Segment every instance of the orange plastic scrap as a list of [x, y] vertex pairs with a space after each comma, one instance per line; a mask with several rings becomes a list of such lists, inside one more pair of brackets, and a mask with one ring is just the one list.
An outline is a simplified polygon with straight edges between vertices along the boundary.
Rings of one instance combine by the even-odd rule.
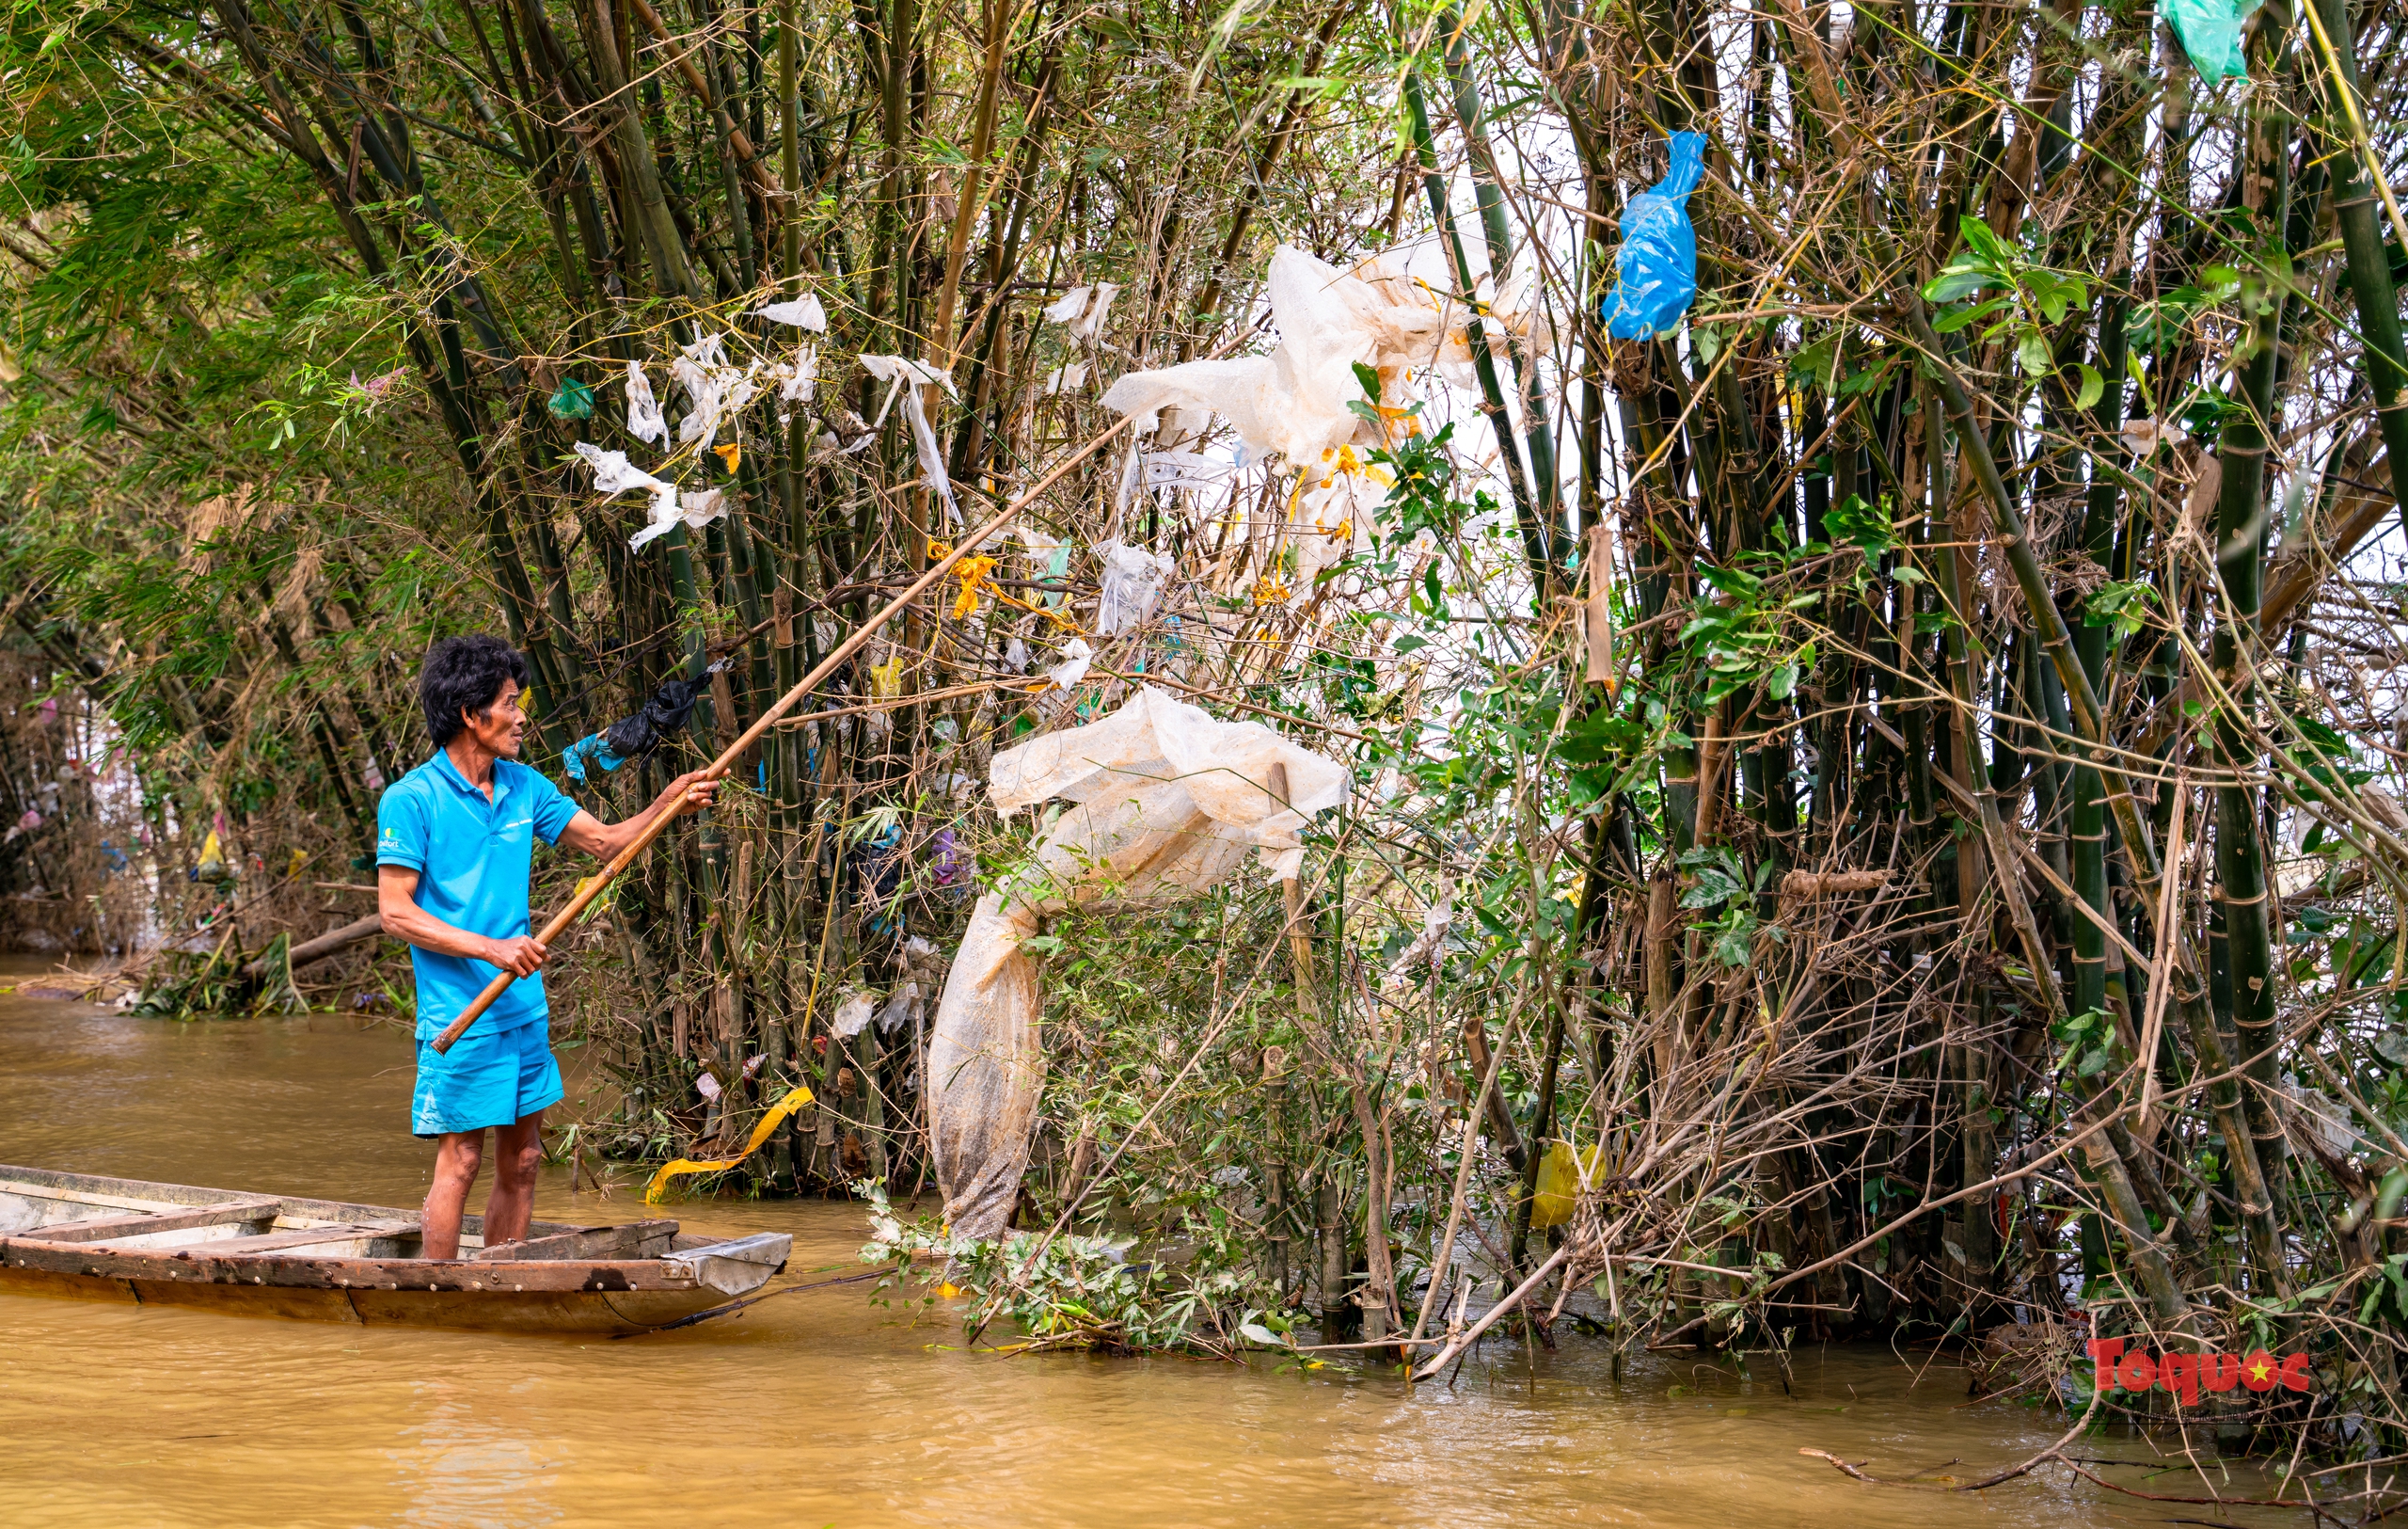
[[955, 567], [955, 574], [961, 586], [951, 612], [952, 619], [964, 620], [975, 612], [982, 587], [992, 570], [998, 565], [999, 559], [990, 556], [964, 557]]

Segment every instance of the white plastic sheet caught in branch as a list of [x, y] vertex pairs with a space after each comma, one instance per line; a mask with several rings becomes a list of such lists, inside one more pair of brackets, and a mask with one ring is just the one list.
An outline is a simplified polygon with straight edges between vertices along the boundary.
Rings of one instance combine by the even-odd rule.
[[769, 304], [753, 311], [753, 314], [775, 323], [793, 327], [822, 334], [827, 333], [827, 322], [823, 307], [815, 294], [806, 294], [787, 301]]
[[788, 360], [769, 364], [761, 373], [763, 384], [775, 387], [780, 403], [777, 416], [781, 427], [790, 425], [793, 415], [793, 406], [810, 403], [815, 396], [818, 356], [815, 346], [803, 343]]
[[923, 475], [946, 506], [954, 521], [960, 518], [941, 450], [926, 412], [920, 390], [923, 386], [939, 386], [958, 402], [959, 396], [948, 374], [900, 356], [864, 354], [858, 358], [863, 367], [872, 375], [891, 384], [871, 430], [880, 427], [898, 396], [902, 398]]
[[1392, 403], [1402, 396], [1405, 368], [1429, 364], [1446, 339], [1447, 316], [1434, 302], [1419, 301], [1418, 290], [1387, 280], [1374, 285], [1284, 244], [1271, 257], [1268, 295], [1280, 338], [1271, 356], [1194, 361], [1122, 375], [1101, 400], [1106, 407], [1137, 418], [1138, 433], [1151, 432], [1163, 411], [1179, 407], [1217, 414], [1232, 425], [1252, 459], [1277, 454], [1293, 466], [1308, 467], [1346, 443], [1378, 446], [1380, 431], [1348, 408], [1365, 396], [1353, 367], [1363, 363], [1381, 374], [1384, 397]]
[[1092, 344], [1098, 342], [1111, 305], [1120, 287], [1112, 283], [1101, 283], [1091, 288], [1084, 285], [1072, 288], [1059, 300], [1043, 311], [1044, 318], [1066, 325], [1072, 339], [1083, 343]]
[[656, 496], [649, 523], [630, 537], [630, 550], [637, 550], [681, 524], [694, 531], [699, 531], [724, 515], [726, 507], [724, 493], [718, 489], [684, 490], [678, 494], [673, 507], [665, 506], [659, 497]]
[[832, 1031], [839, 1039], [851, 1039], [866, 1027], [876, 1013], [878, 1007], [876, 995], [864, 991], [856, 991], [846, 995], [837, 1007], [832, 1018]]
[[738, 412], [759, 390], [750, 369], [729, 364], [723, 350], [724, 334], [709, 334], [682, 348], [670, 365], [671, 376], [685, 390], [690, 408], [679, 423], [679, 439], [709, 448], [724, 417]]
[[1062, 661], [1046, 671], [1047, 677], [1054, 686], [1066, 690], [1074, 689], [1084, 678], [1092, 661], [1092, 648], [1082, 639], [1074, 637], [1067, 642], [1061, 650]]
[[[1056, 797], [1071, 802], [1022, 869], [979, 899], [942, 994], [928, 1047], [933, 1155], [954, 1234], [984, 1241], [1003, 1234], [1026, 1165], [1042, 1075], [1038, 1028], [1043, 1004], [1036, 961], [1021, 950], [1045, 916], [1114, 895], [1115, 906], [1142, 911], [1200, 896], [1236, 872], [1249, 850], [1276, 876], [1295, 877], [1302, 863], [1301, 831], [1315, 814], [1343, 803], [1352, 783], [1347, 768], [1253, 723], [1225, 723], [1149, 686], [1110, 715], [1085, 726], [1039, 737], [994, 757], [990, 772], [993, 804], [1006, 813]], [[1285, 772], [1285, 799], [1271, 789], [1275, 772]]]
[[627, 367], [627, 406], [626, 427], [633, 438], [665, 448], [670, 440], [670, 430], [662, 410], [640, 364], [631, 359]]
[[573, 450], [594, 469], [596, 489], [610, 498], [639, 487], [649, 491], [652, 497], [651, 525], [632, 541], [635, 547], [666, 531], [678, 518], [678, 496], [675, 485], [662, 481], [632, 466], [625, 453], [604, 450], [586, 442], [576, 442]]

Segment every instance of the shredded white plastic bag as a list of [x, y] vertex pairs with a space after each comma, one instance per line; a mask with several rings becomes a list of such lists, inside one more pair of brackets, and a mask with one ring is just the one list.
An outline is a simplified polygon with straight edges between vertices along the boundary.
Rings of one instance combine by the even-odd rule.
[[635, 548], [666, 531], [678, 518], [678, 493], [675, 486], [633, 467], [624, 452], [603, 450], [586, 442], [576, 442], [573, 450], [594, 469], [596, 489], [610, 498], [639, 487], [651, 493], [650, 525], [631, 541]]
[[627, 368], [627, 429], [634, 438], [665, 448], [670, 438], [669, 427], [662, 410], [640, 364], [631, 359]]
[[[1117, 906], [1142, 910], [1199, 896], [1235, 872], [1251, 849], [1275, 876], [1296, 876], [1302, 865], [1301, 831], [1315, 814], [1342, 804], [1352, 784], [1347, 768], [1253, 723], [1225, 723], [1149, 686], [1114, 712], [1091, 725], [1035, 739], [996, 756], [989, 770], [992, 800], [1005, 812], [1056, 797], [1071, 802], [1020, 871], [979, 899], [940, 998], [928, 1047], [932, 1146], [947, 1219], [957, 1234], [983, 1240], [1003, 1234], [1028, 1156], [1043, 1067], [1038, 1033], [1042, 1001], [1037, 963], [1021, 948], [1047, 916], [1115, 893]], [[1271, 788], [1284, 774], [1284, 797]]]
[[1085, 344], [1097, 344], [1106, 321], [1109, 309], [1120, 287], [1112, 283], [1099, 283], [1092, 287], [1083, 285], [1071, 288], [1062, 298], [1043, 311], [1046, 319], [1066, 325], [1072, 340]]
[[923, 475], [946, 506], [954, 522], [961, 518], [937, 440], [919, 392], [922, 386], [939, 386], [958, 402], [959, 395], [948, 374], [899, 356], [863, 354], [858, 359], [868, 374], [891, 384], [871, 430], [880, 427], [898, 396], [902, 398]]
[[831, 1027], [835, 1036], [842, 1039], [850, 1039], [856, 1036], [871, 1022], [879, 1007], [874, 995], [864, 991], [857, 991], [848, 994], [842, 999], [832, 1017]]
[[690, 409], [679, 422], [679, 440], [708, 447], [716, 438], [722, 417], [742, 407], [758, 390], [746, 370], [730, 365], [723, 351], [724, 334], [709, 334], [682, 348], [670, 367], [672, 378], [685, 390]]
[[1084, 640], [1074, 637], [1065, 644], [1061, 651], [1063, 661], [1046, 671], [1047, 677], [1054, 686], [1064, 690], [1074, 689], [1084, 678], [1092, 661], [1092, 649]]
[[656, 497], [649, 524], [630, 537], [630, 550], [637, 550], [681, 524], [697, 532], [723, 516], [726, 507], [723, 491], [716, 489], [680, 491], [673, 508], [667, 507]]
[[770, 364], [762, 370], [763, 383], [775, 387], [782, 406], [776, 412], [781, 427], [791, 424], [794, 406], [811, 403], [816, 393], [817, 357], [816, 348], [807, 343], [798, 347], [790, 359]]

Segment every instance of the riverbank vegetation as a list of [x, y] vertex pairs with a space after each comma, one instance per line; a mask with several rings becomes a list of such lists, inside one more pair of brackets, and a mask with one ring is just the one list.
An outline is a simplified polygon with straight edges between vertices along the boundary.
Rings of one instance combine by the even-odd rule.
[[[2087, 1402], [2093, 1333], [2168, 1351], [2308, 1352], [2311, 1389], [2214, 1393], [2185, 1416], [2266, 1446], [2378, 1460], [2400, 1449], [2408, 1305], [2408, 821], [2400, 803], [2408, 361], [2398, 314], [2400, 29], [2384, 9], [1980, 4], [1388, 6], [590, 0], [20, 7], [8, 23], [4, 391], [9, 803], [57, 785], [36, 698], [94, 709], [132, 779], [112, 838], [165, 943], [136, 957], [153, 1004], [407, 1001], [393, 950], [302, 972], [289, 947], [361, 914], [376, 791], [425, 753], [409, 683], [432, 635], [493, 628], [530, 655], [539, 767], [683, 679], [701, 696], [659, 748], [577, 788], [612, 817], [720, 748], [972, 527], [1121, 423], [1101, 398], [1120, 375], [1305, 342], [1264, 278], [1281, 246], [1324, 260], [1430, 346], [1410, 354], [1321, 332], [1362, 435], [1319, 461], [1241, 448], [1226, 419], [1305, 409], [1319, 374], [1256, 401], [1197, 397], [1071, 466], [769, 735], [702, 828], [672, 837], [571, 936], [554, 990], [600, 1081], [578, 1138], [626, 1158], [712, 1155], [798, 1083], [819, 1100], [732, 1178], [780, 1194], [883, 1183], [896, 1246], [932, 1183], [923, 1076], [929, 1011], [970, 904], [1030, 843], [986, 804], [997, 749], [1108, 713], [1142, 683], [1279, 731], [1354, 773], [1290, 884], [1256, 872], [1170, 908], [1091, 907], [1044, 929], [1046, 1089], [1015, 1245], [964, 1258], [973, 1291], [1042, 1338], [1133, 1346], [1356, 1340], [1444, 1360], [1486, 1321], [1524, 1341], [1775, 1347], [1837, 1334], [1988, 1343], [1998, 1382]], [[1700, 133], [1695, 302], [1660, 324], [1620, 323], [1624, 213]], [[12, 896], [81, 899], [116, 884], [89, 789], [0, 849]], [[558, 906], [578, 871], [540, 866], [537, 906]]]

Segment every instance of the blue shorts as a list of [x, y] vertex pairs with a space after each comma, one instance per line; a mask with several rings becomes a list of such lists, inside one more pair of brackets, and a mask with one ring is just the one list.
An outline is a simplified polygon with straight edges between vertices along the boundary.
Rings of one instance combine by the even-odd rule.
[[497, 1032], [474, 1026], [446, 1053], [436, 1054], [430, 1039], [419, 1041], [412, 1110], [412, 1134], [424, 1139], [510, 1124], [562, 1100], [562, 1078], [548, 1044], [548, 1024], [544, 1018]]

